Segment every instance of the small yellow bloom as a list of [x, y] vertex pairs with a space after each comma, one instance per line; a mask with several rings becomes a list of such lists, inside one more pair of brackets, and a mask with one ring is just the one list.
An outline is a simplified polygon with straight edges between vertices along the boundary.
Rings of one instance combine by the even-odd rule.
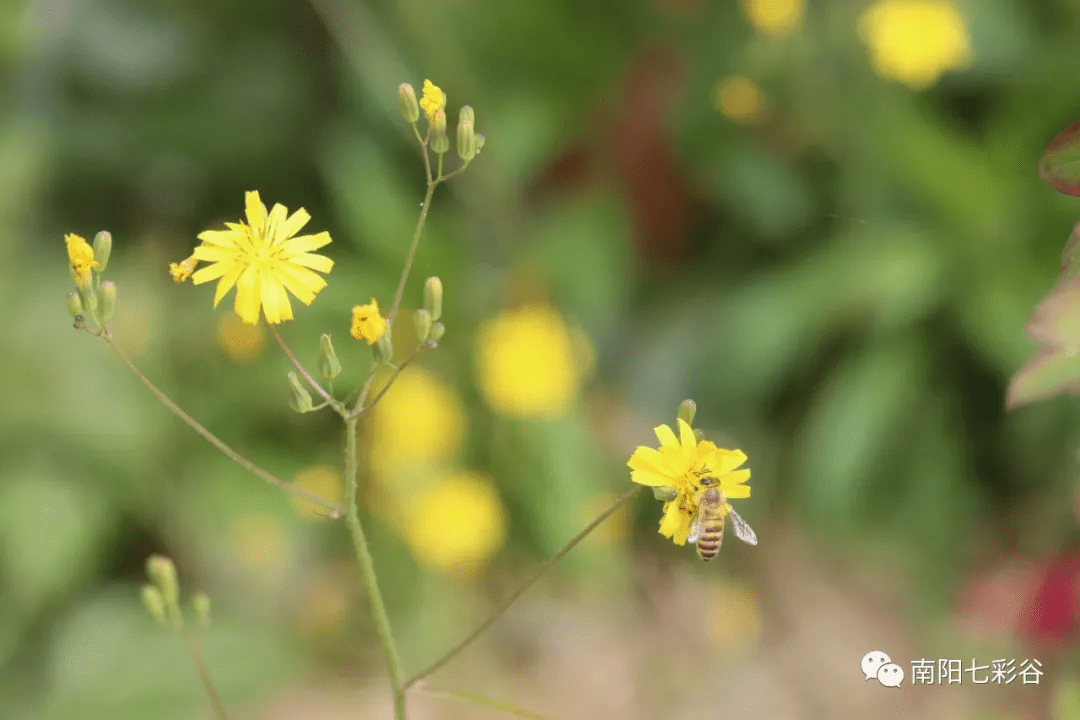
[[187, 258], [179, 263], [169, 263], [169, 271], [172, 278], [176, 283], [181, 283], [186, 281], [191, 275], [199, 261], [193, 256]]
[[479, 386], [489, 405], [497, 411], [506, 415], [522, 417], [555, 417], [566, 411], [578, 390], [584, 367], [583, 358], [592, 352], [582, 337], [576, 338], [559, 313], [549, 307], [537, 305], [506, 312], [484, 323], [477, 335], [477, 370]]
[[702, 490], [701, 479], [706, 476], [715, 479], [722, 494], [728, 500], [750, 497], [750, 487], [746, 483], [751, 474], [749, 469], [737, 470], [747, 459], [743, 451], [718, 448], [713, 442], [697, 439], [692, 428], [684, 420], [678, 419], [679, 434], [678, 438], [669, 426], [662, 425], [653, 429], [660, 443], [660, 449], [640, 446], [635, 450], [628, 462], [633, 482], [652, 487], [672, 487], [678, 495], [665, 504], [659, 532], [680, 545], [685, 545], [692, 517], [697, 512], [696, 495]]
[[420, 107], [428, 118], [430, 120], [439, 109], [445, 108], [446, 102], [446, 98], [445, 94], [439, 87], [434, 85], [430, 80], [425, 79], [423, 84], [422, 95], [420, 102]]
[[92, 247], [81, 236], [74, 234], [66, 234], [65, 239], [70, 265], [73, 272], [80, 282], [89, 282], [91, 270], [99, 269], [100, 265], [95, 259]]
[[280, 521], [275, 517], [264, 514], [251, 514], [237, 519], [229, 529], [228, 538], [230, 547], [236, 558], [247, 569], [268, 575], [273, 575], [282, 570], [290, 559], [293, 548], [291, 539]]
[[804, 0], [743, 0], [743, 8], [745, 15], [759, 33], [780, 35], [788, 33], [799, 25], [804, 12]]
[[437, 477], [429, 487], [418, 493], [402, 518], [404, 534], [415, 555], [420, 562], [444, 572], [460, 571], [469, 572], [479, 570], [502, 545], [506, 538], [507, 524], [505, 509], [496, 489], [487, 479], [468, 472], [457, 472]]
[[366, 340], [369, 345], [374, 345], [386, 330], [387, 323], [380, 313], [376, 299], [372, 298], [370, 303], [366, 305], [358, 305], [353, 307], [352, 314], [351, 335], [358, 340]]
[[880, 0], [861, 14], [858, 29], [869, 49], [876, 72], [883, 77], [896, 80], [918, 90], [928, 88], [946, 71], [968, 67], [972, 59], [970, 41], [963, 17], [956, 5], [948, 0]]
[[732, 75], [724, 78], [717, 87], [715, 101], [717, 107], [724, 116], [738, 123], [749, 123], [755, 120], [760, 116], [762, 103], [760, 90], [754, 82], [744, 76]]
[[247, 223], [226, 223], [227, 230], [208, 230], [197, 236], [203, 243], [194, 249], [192, 258], [212, 264], [195, 272], [191, 279], [196, 285], [219, 278], [214, 300], [214, 307], [236, 285], [235, 312], [247, 323], [257, 325], [261, 311], [268, 323], [276, 324], [293, 319], [289, 293], [308, 306], [326, 285], [326, 281], [314, 271], [329, 273], [333, 266], [333, 260], [312, 252], [332, 241], [327, 231], [312, 235], [295, 236], [311, 218], [302, 207], [289, 217], [286, 207], [277, 203], [268, 214], [256, 190], [245, 194]]

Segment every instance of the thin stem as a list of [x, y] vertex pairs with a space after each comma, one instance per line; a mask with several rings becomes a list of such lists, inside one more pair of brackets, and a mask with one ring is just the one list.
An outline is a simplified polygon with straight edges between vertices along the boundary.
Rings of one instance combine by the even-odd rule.
[[416, 139], [420, 145], [424, 161], [426, 182], [429, 186], [433, 181], [431, 169], [430, 160], [428, 153], [427, 139], [421, 136], [415, 122], [412, 125]]
[[434, 191], [438, 184], [438, 180], [428, 183], [426, 193], [422, 205], [421, 210], [404, 266], [395, 293], [391, 309], [387, 317], [387, 323], [391, 326], [399, 308], [406, 283], [412, 267], [426, 221]]
[[469, 163], [465, 162], [458, 168], [445, 175], [442, 175], [440, 179], [443, 182], [447, 181], [463, 172], [467, 167]]
[[340, 413], [343, 410], [338, 402], [316, 381], [299, 361], [286, 343], [275, 325], [269, 324], [270, 329], [275, 339], [287, 357], [300, 374], [307, 382], [327, 403]]
[[198, 671], [200, 679], [218, 720], [227, 720], [227, 716], [221, 699], [214, 686], [204, 659], [201, 648], [197, 640], [186, 634], [184, 638]]
[[438, 157], [438, 169], [436, 178], [438, 182], [444, 179], [443, 172], [443, 166], [444, 154], [439, 152]]
[[[359, 405], [346, 417], [349, 419], [354, 419], [373, 408], [383, 397], [404, 369], [410, 365], [420, 354], [425, 349], [435, 347], [435, 343], [429, 340], [417, 346], [410, 355], [403, 360], [394, 370], [391, 376], [371, 401]], [[366, 397], [367, 390], [363, 393]]]
[[472, 703], [527, 720], [548, 720], [541, 715], [517, 707], [504, 702], [492, 699], [475, 693], [459, 691], [441, 690], [432, 689], [421, 686], [420, 691], [432, 696], [449, 698]]
[[99, 333], [94, 333], [110, 345], [119, 358], [153, 395], [174, 414], [211, 444], [243, 468], [267, 482], [276, 486], [287, 492], [330, 511], [330, 517], [335, 519], [341, 517], [345, 509], [338, 504], [324, 499], [273, 475], [255, 464], [231, 448], [178, 406], [158, 388], [129, 360], [112, 339], [106, 329]]
[[405, 682], [405, 689], [409, 689], [418, 682], [439, 669], [471, 643], [500, 617], [544, 574], [592, 531], [639, 491], [641, 487], [635, 487], [618, 497], [615, 502], [592, 521], [551, 558], [539, 567], [532, 576], [528, 579], [503, 601], [492, 614], [463, 640], [424, 670], [418, 673]]
[[370, 603], [371, 613], [384, 654], [393, 693], [395, 720], [406, 720], [405, 698], [405, 689], [402, 679], [403, 675], [389, 619], [379, 587], [373, 561], [359, 517], [357, 494], [358, 460], [356, 452], [358, 420], [349, 418], [346, 422], [345, 475], [345, 491], [347, 498], [346, 520], [352, 540], [360, 569], [361, 580]]

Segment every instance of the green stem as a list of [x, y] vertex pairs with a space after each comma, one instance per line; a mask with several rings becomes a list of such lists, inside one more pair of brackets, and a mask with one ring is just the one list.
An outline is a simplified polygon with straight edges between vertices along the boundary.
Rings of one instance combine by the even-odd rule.
[[[394, 370], [391, 376], [370, 402], [358, 403], [357, 407], [348, 414], [347, 419], [355, 419], [371, 409], [380, 401], [403, 370], [415, 360], [424, 349], [436, 347], [434, 341], [429, 340], [417, 346], [410, 355], [403, 360]], [[365, 388], [362, 394], [365, 399], [370, 389], [369, 384], [365, 384]]]
[[204, 689], [213, 708], [217, 720], [227, 720], [227, 716], [221, 699], [212, 681], [198, 641], [186, 634], [184, 638], [195, 664]]
[[404, 266], [395, 293], [392, 305], [387, 318], [388, 325], [392, 325], [400, 306], [404, 291], [405, 285], [411, 270], [424, 228], [431, 203], [434, 191], [440, 181], [436, 180], [428, 183], [426, 193], [422, 205], [421, 210]]
[[426, 182], [430, 185], [433, 179], [431, 171], [431, 167], [426, 138], [421, 136], [415, 122], [412, 126], [415, 136], [421, 148], [424, 161]]
[[498, 606], [492, 614], [463, 640], [429, 666], [406, 681], [404, 686], [406, 690], [439, 669], [471, 643], [500, 617], [543, 575], [582, 540], [640, 490], [640, 487], [634, 487], [622, 495], [610, 506], [591, 522], [551, 558], [543, 564], [520, 586]]
[[238, 453], [218, 438], [178, 406], [146, 377], [127, 357], [115, 343], [106, 329], [99, 333], [94, 333], [104, 340], [114, 351], [119, 358], [153, 395], [175, 415], [216, 448], [243, 468], [267, 482], [276, 486], [287, 492], [321, 507], [329, 511], [330, 517], [335, 519], [342, 516], [344, 508], [283, 480], [271, 474]]
[[347, 499], [346, 521], [349, 529], [360, 569], [361, 580], [370, 603], [371, 613], [384, 654], [393, 694], [395, 720], [406, 720], [405, 687], [402, 680], [403, 675], [389, 619], [379, 587], [373, 561], [359, 517], [357, 494], [358, 460], [357, 455], [357, 419], [348, 419], [346, 423], [346, 433], [345, 463], [346, 467], [345, 488]]

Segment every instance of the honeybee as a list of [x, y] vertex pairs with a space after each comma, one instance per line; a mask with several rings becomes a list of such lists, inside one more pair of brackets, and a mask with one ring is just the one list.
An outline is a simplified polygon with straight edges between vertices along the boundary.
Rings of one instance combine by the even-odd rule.
[[721, 546], [725, 524], [725, 517], [730, 517], [735, 536], [750, 545], [756, 545], [758, 541], [756, 535], [745, 520], [730, 506], [713, 478], [706, 477], [701, 479], [702, 489], [696, 496], [698, 510], [691, 522], [688, 538], [688, 542], [696, 544], [699, 557], [704, 561], [709, 561], [717, 555]]

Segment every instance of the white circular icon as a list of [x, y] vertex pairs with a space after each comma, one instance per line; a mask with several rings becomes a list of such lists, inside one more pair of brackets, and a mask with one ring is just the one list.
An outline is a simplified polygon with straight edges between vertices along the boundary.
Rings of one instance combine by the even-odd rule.
[[888, 663], [883, 665], [878, 669], [877, 678], [882, 685], [889, 687], [898, 687], [903, 682], [904, 676], [904, 671], [898, 664]]
[[880, 651], [871, 651], [862, 657], [861, 667], [865, 675], [866, 680], [877, 678], [879, 669], [883, 666], [892, 662], [888, 655]]

